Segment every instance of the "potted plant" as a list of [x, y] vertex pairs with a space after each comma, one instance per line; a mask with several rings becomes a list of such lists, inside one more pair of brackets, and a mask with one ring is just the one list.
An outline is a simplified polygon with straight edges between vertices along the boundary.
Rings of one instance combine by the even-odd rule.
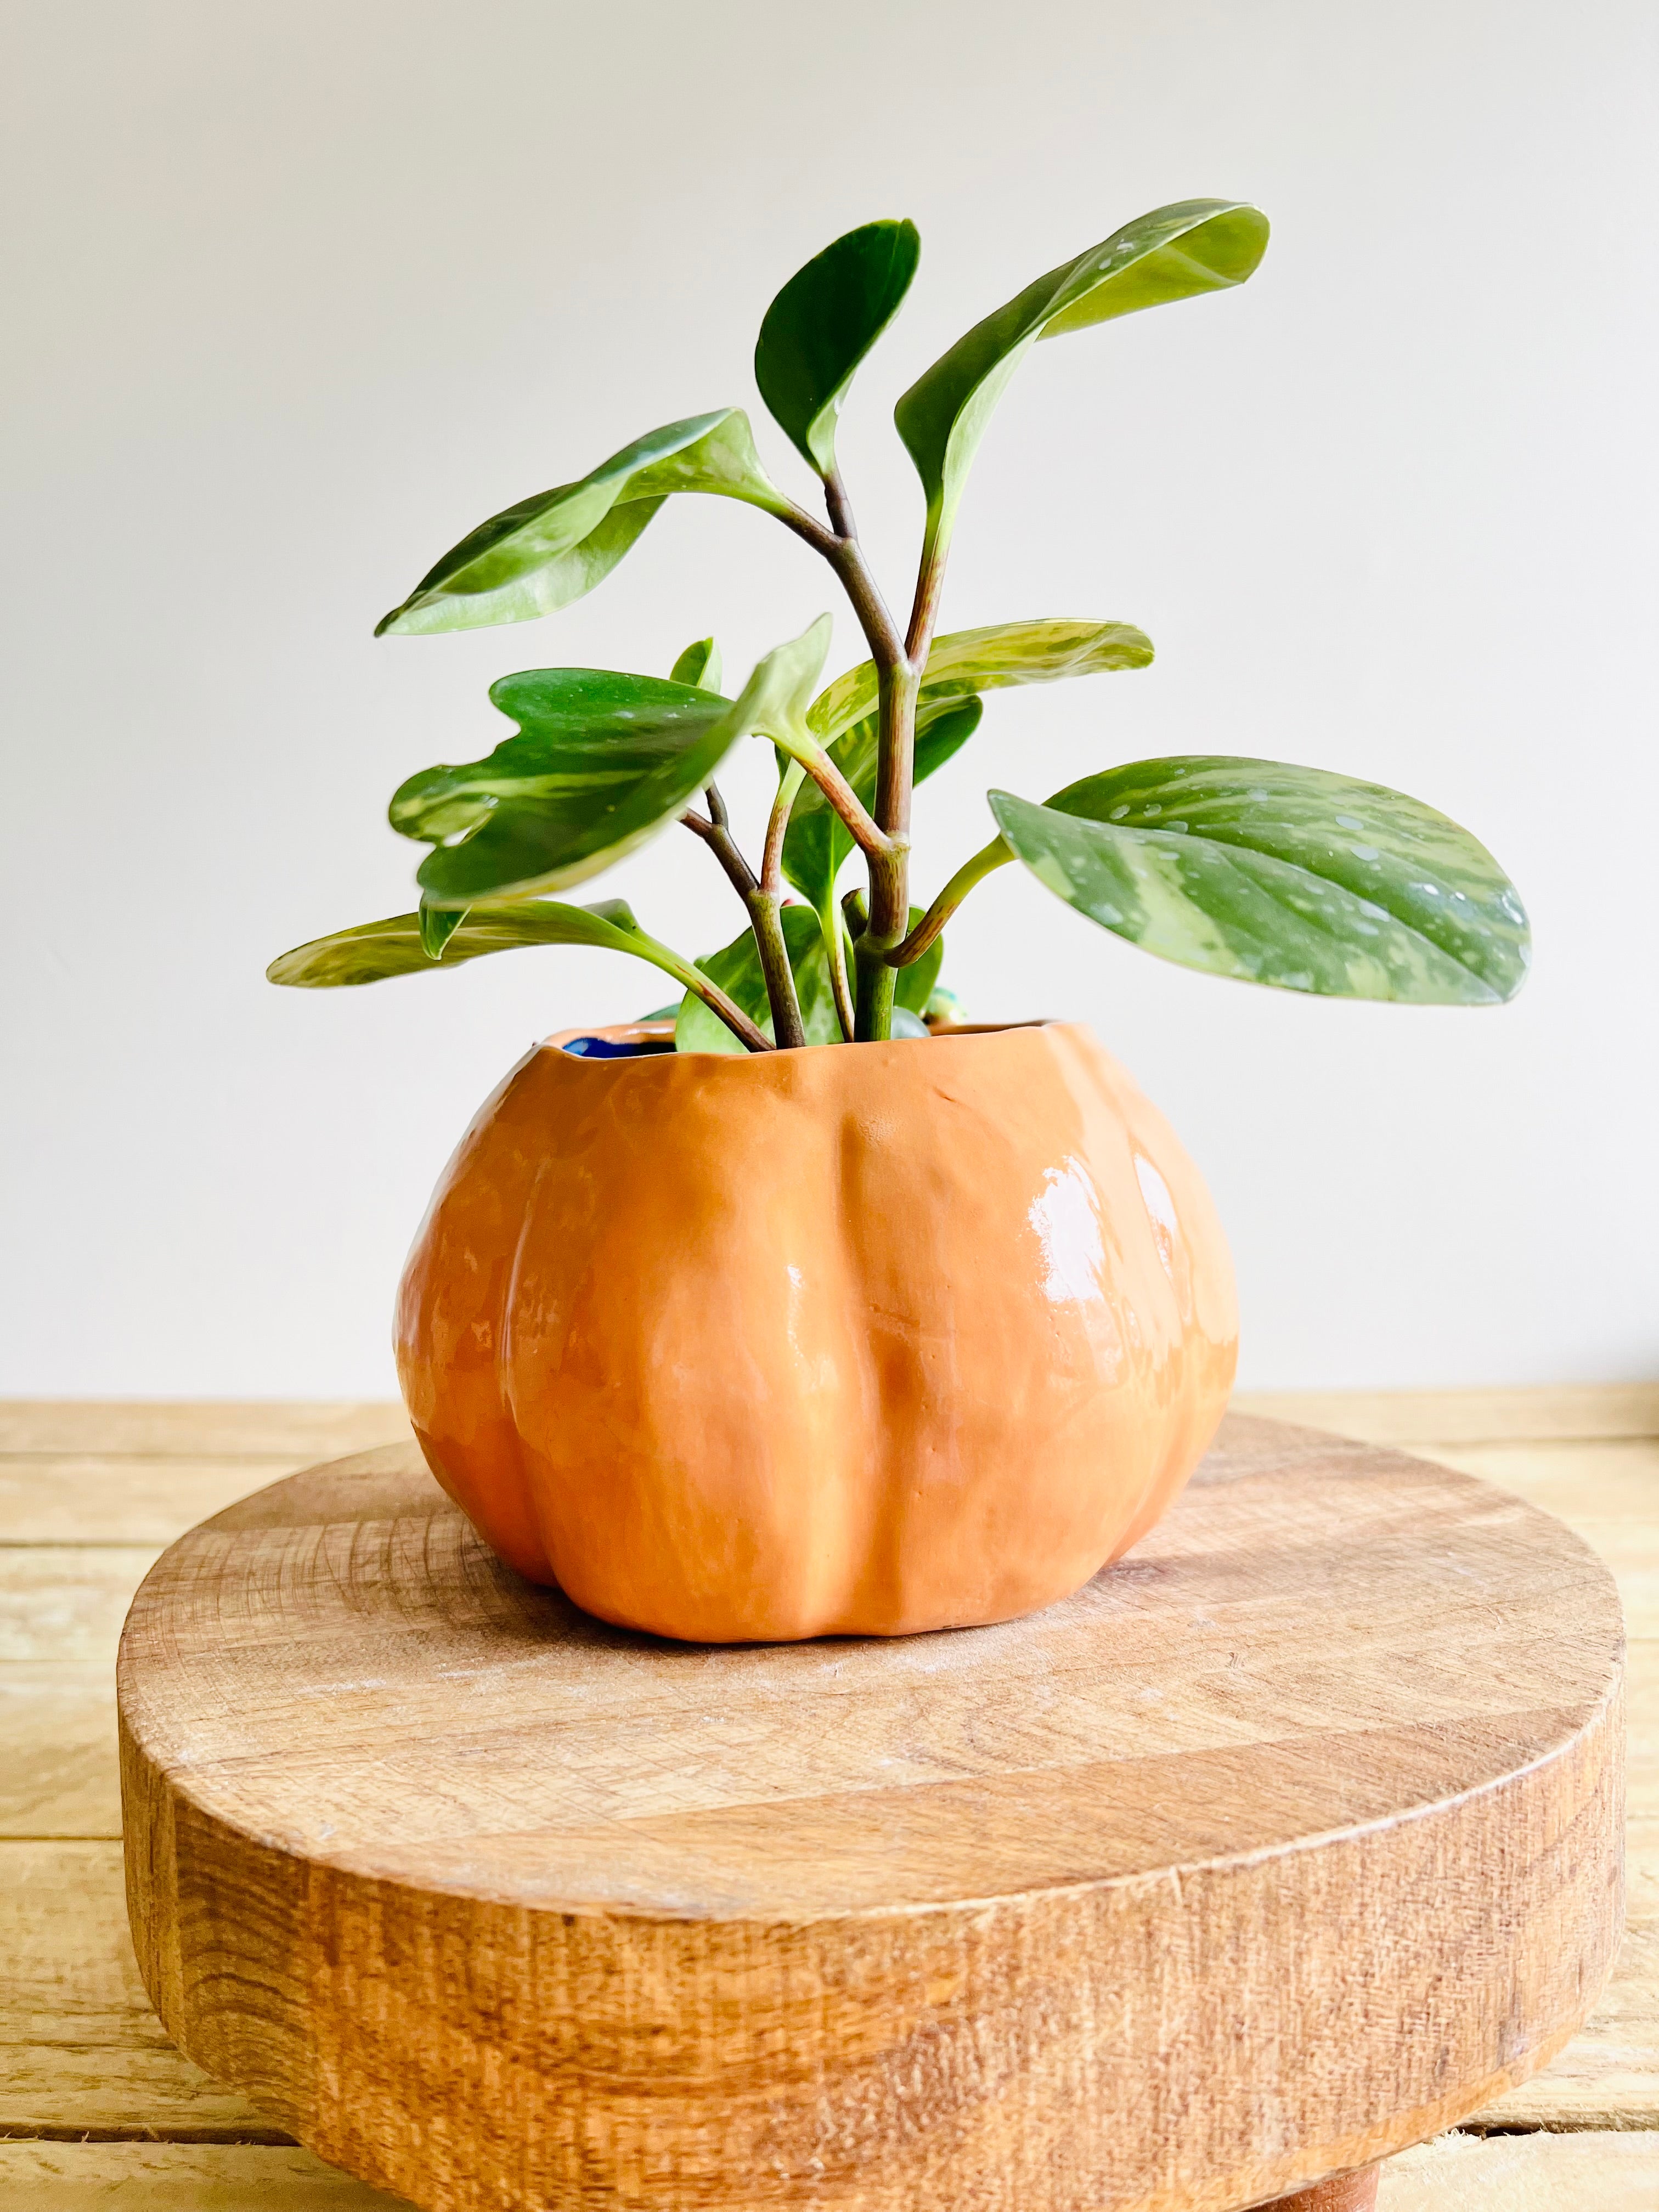
[[[518, 622], [557, 611], [610, 574], [672, 494], [738, 499], [790, 530], [827, 562], [852, 604], [870, 656], [821, 689], [830, 617], [768, 654], [730, 697], [712, 640], [689, 646], [666, 678], [562, 667], [503, 676], [489, 697], [518, 727], [483, 760], [416, 773], [392, 798], [393, 828], [425, 845], [417, 910], [307, 943], [271, 965], [277, 983], [352, 986], [531, 945], [579, 943], [627, 951], [675, 979], [677, 1008], [532, 1050], [483, 1105], [443, 1176], [401, 1285], [396, 1344], [409, 1412], [433, 1471], [504, 1560], [612, 1622], [698, 1641], [905, 1632], [1006, 1619], [1069, 1593], [1150, 1528], [1202, 1455], [1231, 1387], [1237, 1324], [1227, 1251], [1202, 1183], [1167, 1126], [1085, 1028], [1054, 1023], [969, 1030], [936, 990], [945, 925], [984, 877], [1013, 861], [1090, 921], [1166, 959], [1270, 987], [1415, 1003], [1499, 1004], [1524, 977], [1528, 923], [1513, 887], [1477, 841], [1427, 805], [1370, 782], [1277, 763], [1200, 754], [1110, 766], [1041, 800], [991, 791], [994, 835], [921, 907], [908, 880], [912, 791], [965, 745], [993, 690], [1146, 665], [1152, 646], [1127, 623], [1052, 617], [938, 635], [945, 568], [970, 464], [1000, 393], [1036, 341], [1244, 282], [1266, 250], [1267, 221], [1248, 204], [1200, 199], [1157, 210], [1042, 277], [967, 333], [900, 398], [895, 419], [928, 499], [915, 590], [902, 627], [866, 562], [835, 453], [837, 416], [856, 370], [905, 297], [920, 252], [910, 223], [876, 221], [840, 237], [786, 284], [762, 323], [754, 370], [766, 406], [823, 485], [826, 521], [777, 489], [736, 408], [673, 422], [473, 529], [379, 626], [398, 636]], [[570, 904], [562, 895], [677, 821], [705, 842], [746, 910], [733, 942], [696, 961], [647, 932], [625, 903]], [[776, 748], [779, 782], [758, 850], [740, 846], [714, 778], [731, 747], [754, 734]]]

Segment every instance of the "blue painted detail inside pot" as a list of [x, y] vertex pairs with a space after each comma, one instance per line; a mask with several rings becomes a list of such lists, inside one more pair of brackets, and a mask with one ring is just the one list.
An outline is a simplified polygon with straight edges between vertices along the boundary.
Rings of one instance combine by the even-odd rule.
[[675, 1048], [672, 1038], [644, 1042], [617, 1042], [587, 1034], [571, 1039], [562, 1047], [562, 1050], [574, 1056], [613, 1060], [672, 1053]]

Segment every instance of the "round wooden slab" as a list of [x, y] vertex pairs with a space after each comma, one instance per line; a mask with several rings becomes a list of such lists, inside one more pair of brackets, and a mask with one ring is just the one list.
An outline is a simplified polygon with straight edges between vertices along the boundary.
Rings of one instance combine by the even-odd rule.
[[119, 1684], [131, 1917], [145, 1981], [170, 2033], [202, 2067], [244, 2089], [325, 2159], [435, 2212], [828, 2207], [843, 2212], [1228, 2212], [1358, 2166], [1460, 2119], [1547, 2058], [1596, 1997], [1620, 1926], [1621, 1622], [1609, 1576], [1567, 1529], [1499, 1491], [1401, 1455], [1237, 1418], [1176, 1510], [1130, 1556], [1067, 1601], [1014, 1625], [902, 1639], [703, 1650], [610, 1629], [498, 1565], [405, 1447], [363, 1455], [279, 1482], [173, 1545], [139, 1591], [123, 1639]]

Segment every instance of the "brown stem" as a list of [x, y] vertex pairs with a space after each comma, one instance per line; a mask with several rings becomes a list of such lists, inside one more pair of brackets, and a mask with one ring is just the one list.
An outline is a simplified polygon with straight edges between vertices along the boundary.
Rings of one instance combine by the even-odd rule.
[[801, 763], [792, 759], [782, 777], [768, 824], [759, 883], [751, 884], [745, 898], [756, 940], [778, 1045], [781, 1048], [797, 1048], [805, 1044], [804, 1024], [781, 921], [782, 884], [781, 856], [791, 808], [805, 775]]
[[836, 536], [842, 539], [856, 540], [857, 530], [847, 491], [838, 466], [833, 466], [824, 477], [826, 507]]
[[705, 1004], [750, 1051], [769, 1051], [775, 1048], [762, 1030], [712, 981], [699, 974], [695, 980], [687, 979], [687, 988]]
[[828, 560], [831, 558], [838, 541], [834, 532], [795, 502], [786, 499], [778, 507], [767, 509]]
[[760, 887], [769, 895], [781, 899], [782, 891], [782, 852], [793, 805], [805, 779], [805, 769], [799, 760], [792, 759], [781, 778], [769, 822], [763, 849]]
[[746, 902], [756, 887], [756, 878], [729, 832], [727, 811], [715, 787], [710, 786], [706, 795], [713, 819], [707, 819], [690, 809], [679, 817], [683, 824], [697, 835], [712, 850], [739, 896]]
[[805, 754], [791, 752], [791, 758], [813, 779], [856, 844], [873, 860], [884, 853], [889, 841], [826, 750], [814, 741], [811, 750]]
[[[870, 926], [855, 946], [857, 980], [854, 1028], [859, 1040], [885, 1039], [890, 1033], [895, 978], [885, 956], [904, 938], [908, 921], [908, 881], [915, 708], [926, 654], [926, 635], [919, 654], [901, 640], [856, 536], [850, 503], [837, 469], [825, 477], [825, 495], [832, 531], [790, 502], [779, 516], [833, 565], [858, 616], [880, 677], [877, 803], [873, 823], [848, 787], [838, 793], [814, 763], [811, 771], [866, 855], [870, 883]], [[928, 575], [932, 538], [924, 550], [923, 580]]]
[[785, 1049], [803, 1048], [806, 1041], [781, 918], [781, 902], [779, 894], [757, 886], [747, 901], [758, 950], [778, 1046]]
[[870, 925], [855, 948], [857, 968], [856, 1027], [860, 1041], [882, 1040], [890, 1035], [895, 975], [887, 957], [902, 940], [908, 927], [909, 829], [913, 789], [915, 721], [920, 674], [908, 659], [897, 668], [883, 672], [880, 684], [878, 759], [876, 817], [886, 840], [887, 851], [870, 856]]
[[857, 538], [836, 538], [826, 556], [835, 568], [854, 609], [878, 667], [884, 669], [897, 665], [904, 657], [903, 644]]
[[[758, 882], [729, 832], [727, 811], [716, 787], [710, 785], [706, 794], [712, 820], [688, 810], [679, 819], [711, 848], [744, 904], [754, 935], [778, 1044], [785, 1048], [803, 1045], [805, 1040], [797, 995], [781, 927], [779, 863], [788, 810], [784, 807], [775, 840], [769, 825], [763, 880]], [[691, 986], [752, 1048], [772, 1048], [763, 1032], [713, 984]], [[792, 798], [803, 772], [793, 763], [785, 782], [793, 776]]]
[[905, 641], [906, 656], [924, 669], [938, 618], [948, 554], [948, 539], [936, 525], [930, 525], [924, 541], [909, 625]]

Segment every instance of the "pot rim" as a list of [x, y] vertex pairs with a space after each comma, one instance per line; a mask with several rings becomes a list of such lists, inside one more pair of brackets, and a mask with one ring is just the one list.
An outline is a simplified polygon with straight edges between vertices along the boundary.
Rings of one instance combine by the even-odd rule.
[[[765, 1065], [774, 1054], [695, 1052], [678, 1055], [665, 1048], [672, 1046], [676, 1025], [672, 1019], [624, 1022], [608, 1025], [589, 1024], [558, 1030], [541, 1040], [536, 1050], [558, 1050], [575, 1061], [611, 1066], [669, 1057], [689, 1060]], [[1070, 1025], [1060, 1017], [1036, 1017], [1006, 1023], [948, 1023], [931, 1029], [927, 1040], [909, 1037], [833, 1045], [810, 1045], [792, 1048], [790, 1054], [828, 1050], [869, 1052], [926, 1041], [932, 1042]], [[574, 1042], [588, 1039], [618, 1047], [635, 1046], [636, 1051], [588, 1054], [570, 1049]]]

